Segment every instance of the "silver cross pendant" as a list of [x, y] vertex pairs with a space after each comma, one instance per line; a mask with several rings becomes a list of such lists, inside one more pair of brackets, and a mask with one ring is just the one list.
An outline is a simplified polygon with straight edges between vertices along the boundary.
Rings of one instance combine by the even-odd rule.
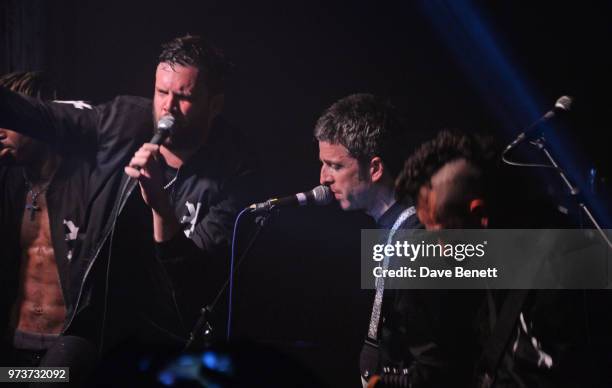
[[35, 213], [38, 211], [40, 211], [40, 207], [37, 204], [37, 199], [35, 198], [33, 198], [31, 204], [26, 204], [26, 210], [30, 212], [30, 221], [34, 221], [35, 217]]

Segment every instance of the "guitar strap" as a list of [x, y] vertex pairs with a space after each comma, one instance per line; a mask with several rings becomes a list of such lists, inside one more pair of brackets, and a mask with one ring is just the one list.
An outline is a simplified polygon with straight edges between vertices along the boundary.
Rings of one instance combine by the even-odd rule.
[[[376, 280], [376, 292], [373, 304], [370, 322], [367, 335], [361, 357], [360, 363], [364, 369], [361, 374], [367, 379], [374, 371], [369, 369], [377, 367], [378, 351], [378, 333], [384, 290], [384, 277], [378, 277]], [[416, 213], [415, 207], [411, 206], [400, 213], [389, 232], [387, 240], [387, 244], [391, 244], [395, 234], [402, 224], [410, 217]], [[387, 270], [389, 263], [389, 257], [385, 256], [382, 263], [382, 268]]]

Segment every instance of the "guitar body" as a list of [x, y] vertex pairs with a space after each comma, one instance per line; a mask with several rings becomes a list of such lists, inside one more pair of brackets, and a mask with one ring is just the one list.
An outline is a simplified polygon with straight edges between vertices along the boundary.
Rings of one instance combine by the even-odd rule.
[[371, 376], [376, 374], [380, 374], [380, 360], [379, 345], [375, 342], [368, 338], [365, 341], [360, 354], [360, 368], [362, 383], [364, 388], [367, 387], [367, 381]]

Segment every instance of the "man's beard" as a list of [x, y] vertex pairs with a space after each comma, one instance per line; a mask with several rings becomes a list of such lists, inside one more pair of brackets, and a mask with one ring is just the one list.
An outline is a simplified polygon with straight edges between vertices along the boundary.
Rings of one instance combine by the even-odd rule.
[[177, 132], [171, 135], [164, 141], [163, 145], [168, 149], [174, 151], [186, 151], [191, 150], [197, 148], [201, 145], [201, 130], [183, 128], [177, 128]]
[[[202, 141], [204, 128], [193, 123], [194, 122], [188, 123], [181, 117], [174, 116], [175, 122], [171, 135], [161, 144], [166, 148], [172, 151], [188, 151], [199, 147]], [[151, 114], [153, 115], [154, 128], [156, 128], [159, 120], [156, 117], [155, 111]]]

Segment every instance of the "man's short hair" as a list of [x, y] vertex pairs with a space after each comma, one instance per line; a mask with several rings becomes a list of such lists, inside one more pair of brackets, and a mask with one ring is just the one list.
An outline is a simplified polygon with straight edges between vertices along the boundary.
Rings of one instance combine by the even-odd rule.
[[399, 201], [406, 198], [417, 199], [420, 188], [424, 185], [429, 185], [433, 176], [445, 165], [456, 160], [464, 160], [478, 171], [478, 176], [471, 176], [471, 181], [455, 189], [460, 190], [468, 190], [474, 194], [486, 197], [490, 197], [492, 171], [497, 165], [495, 160], [496, 150], [491, 137], [465, 133], [457, 130], [443, 130], [433, 139], [422, 144], [405, 162], [404, 167], [396, 180], [396, 196]]
[[230, 72], [233, 66], [226, 58], [223, 52], [212, 45], [202, 37], [195, 35], [186, 35], [174, 39], [162, 45], [162, 50], [159, 56], [159, 62], [167, 63], [171, 66], [177, 65], [186, 66], [192, 66], [201, 70], [204, 74], [205, 83], [210, 93], [214, 95], [223, 92], [226, 79]]
[[366, 166], [374, 156], [380, 157], [392, 178], [396, 177], [409, 150], [406, 129], [399, 113], [389, 102], [370, 94], [353, 94], [338, 101], [325, 111], [316, 124], [314, 133], [317, 140], [344, 146], [348, 151], [350, 156], [358, 160], [362, 167]]
[[6, 74], [0, 77], [0, 86], [21, 94], [43, 100], [52, 100], [57, 99], [57, 88], [53, 83], [44, 73], [35, 71], [33, 72], [15, 72]]

